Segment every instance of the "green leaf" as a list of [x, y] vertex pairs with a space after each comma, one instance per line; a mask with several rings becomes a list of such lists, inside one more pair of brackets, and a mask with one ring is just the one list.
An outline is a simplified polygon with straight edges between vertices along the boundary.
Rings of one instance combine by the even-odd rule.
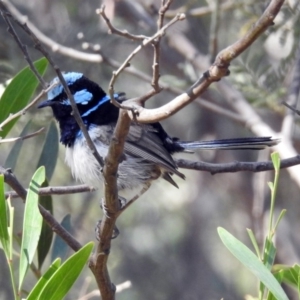
[[256, 252], [256, 254], [260, 260], [260, 253], [257, 241], [256, 240], [256, 239], [252, 230], [247, 228], [248, 229], [246, 229], [253, 245]]
[[[69, 247], [66, 243], [60, 236], [56, 235], [55, 234], [55, 239], [54, 239], [51, 257], [51, 260], [53, 260], [59, 257], [64, 261], [67, 256], [67, 252], [68, 254]], [[70, 214], [67, 214], [60, 223], [62, 227], [70, 233], [72, 234], [73, 232], [73, 228], [71, 225], [71, 218]]]
[[277, 300], [272, 293], [269, 292], [267, 296], [267, 300]]
[[292, 267], [283, 267], [278, 271], [275, 274], [276, 278], [279, 278], [281, 281], [286, 283], [296, 288], [298, 288], [299, 280], [298, 282], [299, 278], [298, 277], [300, 273], [300, 266], [296, 264]]
[[[24, 140], [17, 140], [19, 141], [15, 142], [6, 160], [5, 165], [6, 168], [10, 168], [15, 171], [15, 167], [21, 150]], [[31, 124], [31, 119], [26, 125], [22, 131], [20, 135], [21, 136], [25, 136], [27, 133]]]
[[298, 273], [298, 286], [297, 284], [298, 297], [300, 300], [300, 273]]
[[39, 280], [33, 288], [30, 293], [26, 299], [27, 300], [36, 300], [44, 287], [53, 274], [57, 271], [61, 264], [61, 260], [58, 258], [53, 262], [49, 268]]
[[272, 193], [274, 190], [274, 186], [273, 182], [268, 182], [268, 185]]
[[51, 122], [50, 128], [49, 128], [42, 151], [37, 167], [44, 165], [46, 169], [46, 176], [48, 180], [49, 182], [53, 174], [55, 168], [58, 155], [58, 131], [56, 126], [54, 122]]
[[38, 201], [39, 197], [37, 193], [42, 184], [45, 180], [45, 167], [40, 167], [34, 174], [30, 183], [29, 188], [26, 199], [24, 215], [22, 240], [20, 257], [19, 278], [19, 291], [20, 291], [27, 271], [29, 266], [32, 262], [38, 243], [41, 231], [42, 223], [42, 217], [39, 211], [38, 205]]
[[266, 267], [267, 267], [270, 271], [274, 263], [276, 253], [276, 249], [272, 241], [267, 238], [266, 237], [264, 251], [264, 256], [263, 260]]
[[[35, 91], [39, 83], [35, 76], [28, 66], [26, 67], [15, 76], [9, 84], [5, 90], [0, 100], [0, 123], [2, 123], [10, 114], [15, 113], [23, 109], [28, 103]], [[35, 67], [41, 75], [45, 73], [48, 63], [47, 58], [42, 58], [34, 63]], [[18, 117], [4, 126], [0, 132], [0, 137], [4, 138], [8, 133], [17, 121]]]
[[252, 251], [232, 235], [227, 231], [223, 228], [218, 227], [218, 231], [219, 235], [223, 243], [236, 258], [257, 277], [273, 294], [277, 300], [288, 300], [288, 298], [280, 285], [273, 275], [255, 255]]
[[65, 262], [52, 276], [48, 281], [38, 298], [38, 299], [57, 300], [63, 299], [63, 298], [67, 293], [75, 282], [88, 260], [92, 251], [94, 244], [95, 243], [91, 242], [82, 247], [78, 252], [75, 253], [69, 258]]
[[[47, 255], [50, 249], [52, 241], [53, 236], [53, 232], [52, 230], [47, 223], [43, 220], [42, 224], [42, 228], [40, 238], [38, 244], [38, 252], [37, 250], [38, 258], [38, 266], [39, 270], [40, 270]], [[52, 214], [53, 214], [53, 210], [52, 199], [51, 195], [46, 195], [48, 196], [39, 196], [39, 204], [40, 204], [48, 211]], [[42, 187], [47, 187], [48, 185], [48, 181], [46, 180], [42, 185]]]
[[278, 152], [273, 152], [271, 155], [272, 163], [273, 161], [274, 169], [277, 171], [279, 171], [280, 167], [280, 162], [281, 164], [280, 158]]
[[0, 174], [0, 240], [5, 254], [7, 259], [10, 257], [9, 244], [8, 224], [8, 220], [6, 203], [4, 191], [4, 176]]

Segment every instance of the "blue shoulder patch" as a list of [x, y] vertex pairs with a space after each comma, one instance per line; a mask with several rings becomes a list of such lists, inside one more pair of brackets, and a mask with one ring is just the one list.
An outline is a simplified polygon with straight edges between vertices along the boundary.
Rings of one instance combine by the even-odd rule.
[[[63, 74], [63, 76], [67, 84], [68, 85], [69, 85], [73, 84], [76, 80], [80, 79], [83, 75], [82, 73], [74, 72], [68, 72], [70, 73]], [[63, 87], [60, 83], [59, 85], [50, 90], [47, 95], [48, 96], [48, 100], [50, 100], [54, 98], [60, 94], [63, 90]], [[58, 77], [55, 77], [51, 82], [51, 84], [56, 83], [59, 81]]]

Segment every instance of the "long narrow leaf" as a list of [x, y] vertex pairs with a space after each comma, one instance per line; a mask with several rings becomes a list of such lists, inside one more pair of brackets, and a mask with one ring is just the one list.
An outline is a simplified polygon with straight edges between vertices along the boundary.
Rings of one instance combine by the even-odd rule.
[[[24, 140], [17, 140], [19, 141], [15, 142], [12, 148], [9, 153], [5, 163], [5, 167], [8, 168], [12, 168], [10, 169], [15, 170], [15, 167], [23, 144]], [[31, 119], [25, 126], [22, 131], [20, 135], [21, 136], [25, 136], [27, 133], [31, 124]]]
[[[51, 256], [51, 260], [53, 260], [59, 257], [64, 261], [66, 259], [69, 248], [69, 247], [66, 243], [60, 236], [56, 235], [55, 236], [53, 244]], [[70, 214], [66, 214], [60, 224], [61, 226], [71, 234], [73, 234], [73, 228], [71, 225], [71, 218]]]
[[58, 131], [56, 126], [54, 122], [51, 122], [51, 124], [48, 131], [39, 161], [37, 167], [44, 166], [45, 166], [46, 170], [46, 176], [48, 181], [50, 182], [52, 176], [55, 168], [58, 155]]
[[90, 242], [83, 247], [77, 252], [70, 257], [53, 275], [49, 280], [42, 291], [38, 298], [38, 299], [57, 300], [63, 299], [74, 283], [80, 274], [82, 270], [89, 258], [93, 248], [94, 243]]
[[[5, 90], [0, 100], [0, 104], [1, 108], [0, 113], [0, 123], [4, 121], [11, 113], [15, 113], [19, 111], [25, 107], [31, 98], [37, 87], [39, 83], [32, 71], [27, 66], [15, 76], [9, 84]], [[40, 74], [44, 74], [48, 65], [48, 61], [44, 58], [43, 58], [33, 63]], [[18, 117], [6, 125], [4, 127], [2, 131], [0, 131], [0, 135], [3, 139], [6, 136], [18, 119]]]
[[288, 300], [288, 298], [284, 291], [274, 276], [266, 267], [255, 255], [252, 251], [232, 235], [227, 231], [223, 228], [218, 228], [218, 232], [221, 239], [223, 243], [234, 256], [247, 268], [263, 283], [276, 298], [278, 300]]
[[39, 280], [31, 291], [26, 300], [36, 300], [44, 287], [53, 274], [57, 271], [60, 266], [61, 262], [62, 261], [58, 258], [53, 262], [49, 268], [45, 273]]
[[25, 206], [24, 218], [23, 225], [23, 233], [22, 240], [20, 257], [19, 280], [19, 291], [20, 291], [27, 271], [29, 266], [32, 262], [38, 243], [41, 231], [42, 223], [42, 217], [39, 211], [38, 204], [38, 190], [41, 186], [45, 179], [45, 167], [40, 167], [34, 174], [29, 186], [29, 190], [27, 194]]
[[[53, 235], [53, 231], [45, 221], [43, 219], [41, 233], [38, 245], [38, 266], [39, 270], [40, 270], [46, 257], [49, 252], [52, 243]], [[52, 214], [53, 214], [53, 210], [52, 199], [51, 195], [46, 195], [48, 196], [39, 196], [39, 203], [48, 211]], [[48, 181], [46, 180], [42, 185], [42, 187], [47, 187], [48, 185]]]
[[0, 174], [0, 240], [5, 254], [7, 259], [9, 259], [10, 255], [9, 248], [9, 240], [8, 227], [8, 223], [7, 210], [5, 197], [4, 192], [4, 176]]

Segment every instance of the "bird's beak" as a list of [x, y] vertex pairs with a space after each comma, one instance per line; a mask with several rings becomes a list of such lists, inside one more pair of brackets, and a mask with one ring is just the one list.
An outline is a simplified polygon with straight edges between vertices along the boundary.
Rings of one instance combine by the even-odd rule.
[[39, 108], [43, 108], [48, 106], [52, 106], [53, 105], [53, 101], [51, 100], [47, 100], [42, 102], [36, 107]]

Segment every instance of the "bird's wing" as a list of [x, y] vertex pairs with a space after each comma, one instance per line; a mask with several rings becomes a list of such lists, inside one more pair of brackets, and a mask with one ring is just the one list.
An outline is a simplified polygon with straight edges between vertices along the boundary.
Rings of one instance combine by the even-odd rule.
[[130, 127], [126, 142], [124, 146], [124, 150], [125, 154], [127, 154], [142, 158], [150, 162], [152, 162], [160, 166], [167, 171], [171, 173], [177, 174], [179, 177], [184, 178], [184, 175], [177, 170], [177, 167], [172, 157], [163, 145], [163, 143], [156, 133], [155, 134], [155, 129], [148, 125], [138, 125], [132, 124]]

